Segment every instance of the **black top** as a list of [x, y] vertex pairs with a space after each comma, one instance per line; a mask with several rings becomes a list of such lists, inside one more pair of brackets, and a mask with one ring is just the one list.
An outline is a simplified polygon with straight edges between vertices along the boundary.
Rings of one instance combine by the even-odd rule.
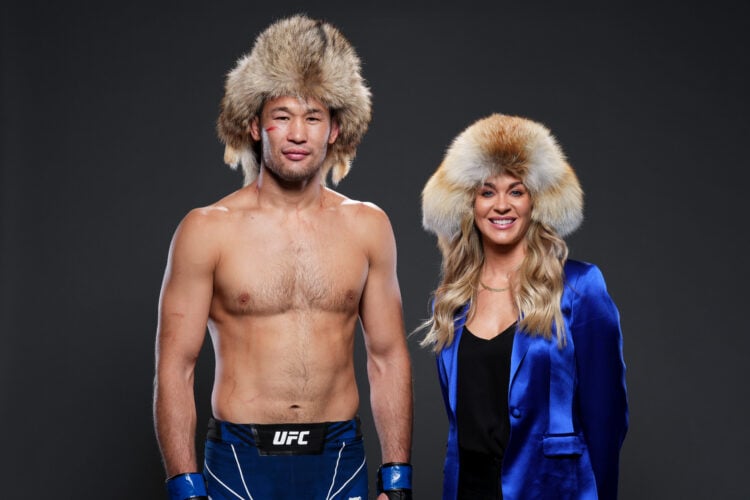
[[457, 423], [459, 447], [463, 450], [485, 454], [502, 459], [509, 438], [510, 430], [508, 403], [508, 393], [512, 347], [516, 325], [515, 323], [490, 340], [477, 337], [465, 328], [460, 341], [458, 357], [457, 404]]

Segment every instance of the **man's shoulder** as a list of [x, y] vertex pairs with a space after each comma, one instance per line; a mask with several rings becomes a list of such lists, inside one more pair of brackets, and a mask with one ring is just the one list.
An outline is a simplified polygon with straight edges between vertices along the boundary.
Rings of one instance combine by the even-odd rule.
[[184, 225], [200, 227], [208, 227], [220, 225], [228, 222], [239, 214], [251, 209], [256, 200], [251, 197], [243, 190], [238, 190], [226, 196], [215, 202], [208, 205], [191, 209], [185, 216], [182, 223]]
[[327, 193], [334, 205], [338, 207], [345, 214], [357, 217], [362, 217], [366, 219], [371, 219], [373, 222], [387, 220], [387, 216], [384, 210], [372, 202], [351, 199], [340, 193], [327, 189]]
[[224, 205], [218, 203], [210, 205], [191, 209], [184, 217], [179, 225], [182, 230], [207, 230], [220, 224], [226, 219], [229, 214], [229, 209]]
[[371, 202], [353, 201], [348, 207], [348, 218], [354, 231], [358, 233], [363, 240], [374, 240], [375, 243], [380, 243], [386, 237], [393, 232], [392, 226], [389, 218], [384, 210]]
[[393, 229], [389, 218], [383, 209], [371, 202], [355, 200], [344, 197], [338, 205], [342, 217], [339, 219], [348, 233], [353, 236], [355, 241], [362, 245], [368, 255], [381, 255], [385, 252], [389, 253], [394, 241]]
[[176, 241], [181, 241], [187, 244], [206, 245], [210, 242], [215, 241], [222, 233], [227, 231], [228, 223], [230, 219], [230, 210], [225, 206], [220, 203], [210, 205], [191, 209], [181, 220], [175, 232], [174, 236]]
[[213, 204], [189, 210], [180, 221], [173, 235], [171, 250], [174, 255], [189, 256], [188, 258], [193, 260], [203, 258], [199, 256], [214, 255], [218, 247], [216, 243], [222, 240], [223, 234], [228, 233], [226, 221], [229, 211], [226, 206], [218, 202]]

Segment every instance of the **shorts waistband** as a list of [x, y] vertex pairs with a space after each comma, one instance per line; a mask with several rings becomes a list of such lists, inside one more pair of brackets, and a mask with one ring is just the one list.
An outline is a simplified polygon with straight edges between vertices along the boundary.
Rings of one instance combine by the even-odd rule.
[[223, 421], [211, 417], [208, 422], [207, 439], [217, 441], [255, 446], [259, 445], [258, 441], [260, 436], [273, 432], [284, 430], [291, 433], [300, 433], [310, 429], [319, 431], [325, 443], [362, 438], [360, 418], [356, 417], [350, 420], [334, 422], [309, 423], [271, 424], [240, 424]]

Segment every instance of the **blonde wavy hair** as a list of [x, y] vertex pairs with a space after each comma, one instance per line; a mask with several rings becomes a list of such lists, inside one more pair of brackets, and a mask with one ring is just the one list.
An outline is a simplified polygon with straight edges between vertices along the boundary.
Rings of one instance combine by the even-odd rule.
[[[521, 265], [512, 282], [511, 292], [518, 312], [519, 326], [524, 333], [552, 338], [554, 334], [560, 347], [565, 344], [564, 324], [560, 304], [564, 286], [563, 267], [568, 255], [568, 248], [564, 240], [550, 227], [533, 220], [525, 236], [526, 252]], [[473, 210], [469, 210], [463, 217], [459, 234], [451, 241], [440, 245], [443, 254], [441, 282], [433, 294], [433, 315], [416, 330], [429, 329], [419, 345], [430, 348], [436, 353], [452, 343], [455, 335], [454, 326], [455, 314], [468, 302], [467, 322], [474, 316], [480, 274], [484, 263], [484, 254], [481, 235], [475, 225]]]

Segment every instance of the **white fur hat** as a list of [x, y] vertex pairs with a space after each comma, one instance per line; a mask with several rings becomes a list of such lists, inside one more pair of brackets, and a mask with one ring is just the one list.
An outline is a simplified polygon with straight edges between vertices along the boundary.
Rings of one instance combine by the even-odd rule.
[[323, 181], [331, 169], [334, 184], [347, 175], [357, 147], [368, 127], [371, 117], [371, 94], [360, 73], [360, 61], [354, 49], [338, 29], [326, 22], [297, 15], [275, 22], [258, 36], [251, 52], [240, 59], [234, 69], [228, 74], [217, 127], [219, 137], [226, 146], [224, 161], [234, 168], [242, 164], [245, 186], [257, 177], [259, 169], [258, 145], [249, 134], [249, 124], [254, 117], [259, 115], [265, 100], [283, 96], [318, 99], [332, 111], [339, 126], [339, 135], [335, 143], [329, 147], [323, 167]]
[[562, 237], [572, 233], [582, 223], [583, 193], [574, 171], [567, 162], [561, 149], [547, 128], [540, 124], [521, 117], [493, 114], [474, 123], [457, 136], [448, 150], [442, 163], [426, 184], [422, 193], [423, 227], [436, 234], [442, 243], [451, 242], [459, 233], [462, 219], [472, 207], [476, 189], [488, 178], [505, 172], [521, 179], [529, 191], [533, 202], [532, 219], [551, 227]]

